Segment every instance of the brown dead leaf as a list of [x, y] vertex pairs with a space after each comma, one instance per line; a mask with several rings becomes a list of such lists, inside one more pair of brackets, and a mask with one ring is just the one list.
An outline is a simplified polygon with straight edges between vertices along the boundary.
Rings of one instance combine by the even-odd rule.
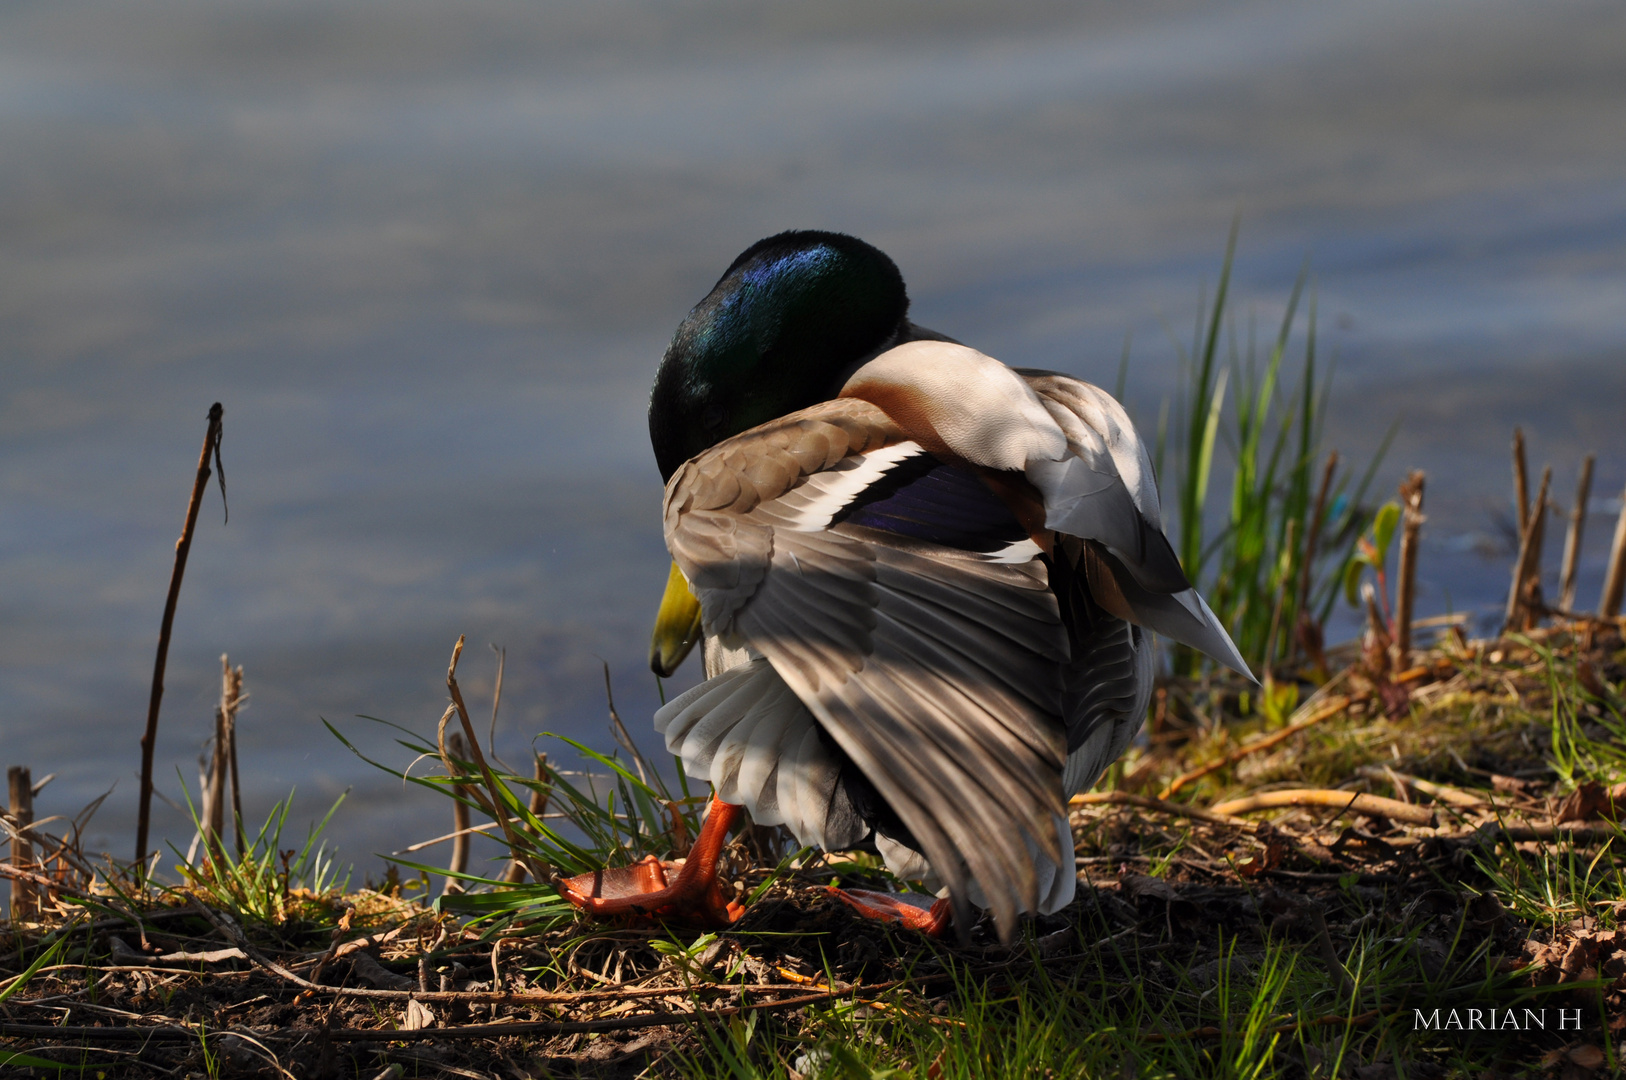
[[1597, 1047], [1590, 1044], [1584, 1044], [1569, 1049], [1566, 1053], [1568, 1060], [1584, 1069], [1595, 1070], [1603, 1067], [1606, 1061], [1605, 1053]]
[[1607, 789], [1600, 783], [1589, 781], [1581, 784], [1561, 802], [1556, 815], [1557, 822], [1583, 821], [1597, 819], [1618, 820], [1626, 809], [1626, 784], [1619, 784]]
[[384, 967], [368, 953], [358, 951], [352, 961], [352, 972], [359, 978], [378, 988], [402, 990], [417, 988], [417, 981], [408, 977], [391, 971]]
[[1497, 774], [1492, 774], [1490, 778], [1492, 788], [1497, 791], [1517, 795], [1527, 795], [1541, 786], [1534, 781]]
[[1128, 896], [1133, 899], [1149, 897], [1171, 903], [1178, 897], [1175, 891], [1165, 880], [1147, 875], [1130, 872], [1120, 874], [1119, 881], [1121, 887]]
[[1288, 845], [1276, 836], [1270, 836], [1267, 841], [1265, 848], [1236, 865], [1236, 870], [1241, 877], [1251, 879], [1266, 871], [1275, 869], [1281, 865], [1289, 850]]
[[436, 1020], [433, 1013], [428, 1006], [414, 998], [408, 1001], [404, 1012], [401, 1030], [413, 1031], [431, 1028], [435, 1026]]

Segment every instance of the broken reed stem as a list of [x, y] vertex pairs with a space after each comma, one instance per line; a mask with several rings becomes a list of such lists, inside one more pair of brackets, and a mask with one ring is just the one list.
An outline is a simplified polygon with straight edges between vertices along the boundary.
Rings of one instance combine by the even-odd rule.
[[[503, 791], [487, 763], [474, 732], [470, 718], [455, 676], [457, 664], [466, 639], [461, 634], [455, 645], [448, 669], [447, 685], [454, 709], [469, 745], [473, 760], [489, 793], [489, 800], [482, 800], [489, 808], [489, 812], [504, 833], [504, 838], [515, 858], [523, 859], [536, 881], [546, 880], [538, 864], [534, 864], [525, 854], [526, 849], [513, 829], [503, 802]], [[443, 716], [442, 731], [448, 718]]]
[[1576, 577], [1578, 571], [1579, 555], [1595, 461], [1594, 455], [1588, 454], [1581, 464], [1575, 501], [1569, 519], [1560, 577], [1560, 608], [1568, 612], [1575, 611]]
[[[531, 790], [528, 808], [532, 817], [540, 821], [545, 813], [549, 792], [545, 785], [547, 770], [547, 756], [545, 752], [534, 752], [534, 778], [539, 786]], [[508, 883], [517, 884], [523, 881], [526, 871], [525, 865], [518, 858], [511, 860], [503, 879]]]
[[213, 750], [209, 771], [203, 825], [205, 851], [214, 864], [215, 874], [223, 874], [225, 862], [222, 839], [225, 817], [227, 756], [226, 747], [226, 719], [224, 697], [215, 710], [215, 728]]
[[1626, 491], [1623, 491], [1621, 512], [1617, 521], [1609, 558], [1605, 582], [1601, 596], [1598, 613], [1601, 618], [1614, 618], [1620, 613], [1623, 596], [1626, 591]]
[[1421, 524], [1426, 520], [1422, 512], [1424, 489], [1424, 472], [1414, 469], [1400, 486], [1399, 493], [1403, 512], [1396, 601], [1396, 665], [1399, 670], [1408, 667], [1412, 640], [1412, 627], [1415, 593], [1417, 550]]
[[[33, 851], [31, 842], [27, 838], [27, 831], [33, 822], [31, 769], [26, 766], [13, 766], [8, 769], [9, 809], [13, 834], [11, 848], [11, 865], [19, 871], [30, 872], [33, 864]], [[11, 887], [10, 919], [14, 924], [32, 916], [37, 912], [33, 884], [24, 878], [13, 877]]]
[[240, 859], [245, 856], [247, 843], [242, 807], [235, 725], [238, 711], [242, 701], [243, 669], [241, 665], [230, 669], [227, 655], [222, 653], [223, 683], [223, 699], [226, 722], [225, 731], [231, 791], [236, 853]]
[[488, 745], [495, 751], [495, 732], [497, 725], [504, 675], [506, 650], [492, 643], [491, 647], [497, 658], [497, 668], [494, 687], [491, 722], [488, 738]]
[[[223, 407], [216, 401], [208, 412], [208, 424], [181, 535], [176, 544], [175, 558], [160, 629], [146, 725], [140, 744], [142, 750], [134, 872], [139, 876], [145, 876], [150, 819], [153, 757], [160, 706], [164, 688], [163, 680], [178, 597], [203, 495], [211, 475], [210, 462], [212, 456], [216, 466], [220, 467], [220, 444], [222, 429]], [[225, 494], [223, 471], [221, 466], [220, 483], [224, 502]]]
[[1530, 508], [1528, 527], [1523, 530], [1518, 558], [1516, 562], [1505, 615], [1504, 632], [1523, 631], [1530, 626], [1540, 605], [1540, 562], [1546, 512], [1546, 500], [1551, 478], [1551, 467], [1544, 470], [1536, 501]]
[[[459, 893], [464, 891], [461, 882], [454, 876], [467, 871], [470, 842], [469, 832], [470, 826], [469, 808], [464, 800], [470, 796], [466, 785], [454, 785], [452, 789], [453, 797], [453, 845], [448, 868], [450, 872], [446, 879], [442, 894]], [[468, 758], [462, 735], [454, 732], [447, 740], [449, 752], [454, 761], [460, 762]]]
[[1512, 445], [1513, 467], [1515, 487], [1515, 504], [1516, 522], [1521, 546], [1529, 527], [1529, 518], [1528, 481], [1524, 438], [1522, 434], [1522, 429], [1516, 426], [1514, 430]]

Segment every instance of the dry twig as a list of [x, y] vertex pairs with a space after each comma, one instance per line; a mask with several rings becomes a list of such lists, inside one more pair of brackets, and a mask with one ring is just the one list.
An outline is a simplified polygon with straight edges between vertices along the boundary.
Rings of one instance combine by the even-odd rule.
[[140, 743], [142, 751], [136, 848], [134, 868], [137, 874], [144, 874], [149, 832], [153, 757], [159, 712], [164, 687], [163, 680], [178, 597], [203, 495], [211, 475], [210, 463], [212, 458], [218, 471], [223, 503], [225, 499], [225, 482], [220, 458], [223, 406], [217, 401], [209, 409], [207, 428], [181, 535], [176, 544], [176, 554], [162, 619], [145, 731]]
[[1069, 807], [1107, 804], [1114, 805], [1129, 805], [1162, 813], [1195, 819], [1217, 824], [1242, 828], [1251, 831], [1255, 828], [1255, 824], [1239, 818], [1229, 817], [1196, 807], [1170, 802], [1163, 799], [1137, 795], [1119, 790], [1077, 794], [1069, 800]]
[[1419, 825], [1433, 825], [1436, 817], [1431, 809], [1368, 794], [1326, 789], [1291, 789], [1263, 793], [1225, 802], [1211, 808], [1213, 813], [1223, 815], [1238, 815], [1259, 810], [1286, 807], [1324, 806], [1374, 816], [1380, 816]]

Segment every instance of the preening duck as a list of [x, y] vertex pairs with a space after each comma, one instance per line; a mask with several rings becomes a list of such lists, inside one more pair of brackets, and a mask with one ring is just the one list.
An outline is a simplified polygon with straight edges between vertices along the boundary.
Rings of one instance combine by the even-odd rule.
[[730, 918], [711, 878], [716, 851], [742, 806], [759, 825], [785, 824], [800, 843], [835, 851], [872, 843], [896, 875], [946, 887], [948, 902], [927, 918], [901, 898], [859, 897], [857, 907], [935, 928], [949, 912], [968, 928], [972, 905], [990, 910], [1001, 938], [1010, 938], [1022, 913], [1055, 911], [1073, 899], [1075, 883], [1066, 799], [1093, 784], [1139, 729], [1152, 689], [1154, 631], [1248, 673], [1229, 636], [1185, 576], [1162, 530], [1157, 489], [1147, 453], [1122, 405], [1097, 387], [1059, 373], [1014, 368], [910, 321], [904, 281], [890, 258], [859, 239], [829, 232], [788, 231], [748, 247], [680, 325], [655, 375], [649, 429], [665, 485], [663, 529], [674, 563], [650, 655], [655, 671], [670, 675], [697, 639], [704, 642], [706, 680], [657, 711], [654, 724], [688, 773], [715, 785], [714, 804], [697, 849], [671, 884], [655, 865], [632, 875], [607, 872], [565, 882], [564, 895], [592, 911], [701, 909]]

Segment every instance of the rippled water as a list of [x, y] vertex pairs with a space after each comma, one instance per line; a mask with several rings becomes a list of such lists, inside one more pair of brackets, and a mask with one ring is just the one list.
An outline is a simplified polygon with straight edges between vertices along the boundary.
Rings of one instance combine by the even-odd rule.
[[[253, 700], [241, 723], [249, 806], [262, 807], [297, 784], [301, 821], [348, 785], [357, 790], [333, 833], [359, 863], [439, 829], [444, 807], [359, 764], [320, 725], [325, 716], [386, 755], [392, 747], [358, 712], [425, 728], [439, 716], [450, 644], [466, 632], [465, 686], [476, 699], [490, 690], [492, 641], [509, 650], [499, 748], [516, 760], [543, 729], [603, 740], [602, 661], [610, 663], [621, 712], [642, 733], [656, 697], [643, 663], [648, 617], [666, 572], [643, 416], [648, 382], [669, 331], [740, 248], [794, 225], [851, 230], [891, 252], [908, 277], [918, 319], [1015, 363], [1063, 368], [1108, 384], [1131, 335], [1130, 405], [1148, 423], [1173, 382], [1175, 351], [1240, 213], [1239, 312], [1271, 326], [1305, 257], [1314, 270], [1322, 352], [1340, 364], [1328, 443], [1359, 459], [1403, 416], [1382, 483], [1416, 465], [1431, 475], [1422, 610], [1496, 605], [1507, 559], [1482, 559], [1507, 500], [1506, 439], [1518, 422], [1567, 503], [1579, 455], [1598, 451], [1597, 512], [1617, 507], [1626, 467], [1626, 14], [1618, 3], [1070, 4], [893, 3], [241, 3], [17, 4], [0, 13], [0, 676], [5, 760], [60, 774], [40, 812], [71, 811], [117, 780], [91, 841], [129, 854], [140, 733], [163, 593], [208, 403], [225, 403], [230, 524], [209, 496], [180, 603], [159, 747], [158, 779], [173, 798], [209, 729], [220, 652], [245, 665]], [[1583, 600], [1595, 595], [1609, 526], [1595, 518], [1582, 577]], [[164, 808], [155, 827], [184, 842], [184, 816]]]

